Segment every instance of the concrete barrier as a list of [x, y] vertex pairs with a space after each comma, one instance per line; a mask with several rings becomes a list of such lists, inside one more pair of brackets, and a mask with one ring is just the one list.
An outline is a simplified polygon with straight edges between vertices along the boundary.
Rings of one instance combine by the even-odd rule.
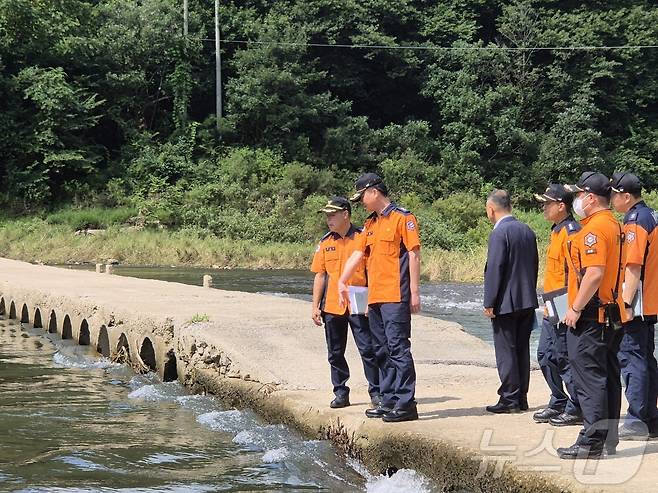
[[[536, 492], [597, 491], [652, 491], [658, 479], [658, 444], [621, 443], [618, 456], [592, 463], [561, 461], [555, 457], [554, 448], [572, 444], [579, 428], [556, 429], [532, 423], [532, 412], [544, 405], [549, 395], [539, 371], [531, 372], [530, 412], [514, 415], [489, 415], [483, 407], [495, 401], [498, 378], [491, 346], [464, 332], [457, 324], [414, 315], [412, 341], [418, 377], [417, 394], [420, 421], [389, 424], [363, 417], [369, 399], [357, 351], [349, 344], [347, 356], [352, 372], [350, 380], [352, 407], [330, 410], [331, 390], [323, 329], [313, 326], [308, 303], [294, 299], [220, 290], [47, 267], [0, 259], [0, 314], [91, 347], [104, 357], [125, 358], [137, 371], [156, 371], [163, 381], [178, 380], [194, 391], [218, 394], [228, 405], [250, 407], [267, 419], [292, 425], [309, 437], [327, 439], [377, 473], [393, 468], [412, 468], [432, 478], [445, 490]], [[208, 322], [191, 323], [196, 314], [204, 314]]]

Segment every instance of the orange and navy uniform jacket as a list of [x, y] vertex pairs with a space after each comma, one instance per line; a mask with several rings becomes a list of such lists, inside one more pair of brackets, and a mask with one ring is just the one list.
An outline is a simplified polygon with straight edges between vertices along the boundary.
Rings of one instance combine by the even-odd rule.
[[357, 249], [364, 253], [367, 260], [368, 281], [368, 304], [410, 302], [410, 293], [409, 251], [420, 247], [420, 243], [417, 219], [412, 213], [392, 202], [380, 215], [373, 213], [366, 220]]
[[[573, 306], [580, 284], [580, 280], [588, 267], [597, 266], [604, 267], [603, 279], [597, 292], [585, 307], [577, 307], [583, 310], [582, 319], [597, 319], [601, 323], [605, 322], [605, 314], [601, 305], [616, 301], [623, 314], [622, 285], [624, 280], [622, 260], [624, 255], [622, 250], [620, 258], [620, 249], [623, 249], [622, 240], [622, 228], [610, 210], [605, 209], [585, 218], [581, 222], [582, 230], [570, 241], [569, 249], [572, 257], [569, 266], [568, 293], [569, 306]], [[612, 294], [617, 291], [617, 300]], [[618, 286], [614, 285], [618, 278]]]
[[[320, 308], [322, 312], [340, 316], [346, 315], [348, 307], [340, 305], [338, 294], [338, 282], [346, 262], [358, 246], [363, 233], [361, 229], [351, 225], [345, 237], [341, 237], [339, 233], [329, 232], [319, 241], [311, 266], [311, 271], [315, 273], [325, 273], [325, 283]], [[360, 263], [347, 284], [355, 286], [367, 286], [366, 263], [365, 258]]]
[[626, 253], [625, 264], [634, 264], [642, 266], [641, 275], [643, 294], [643, 316], [656, 316], [658, 312], [658, 247], [655, 243], [658, 238], [658, 214], [646, 205], [645, 201], [640, 201], [629, 210], [624, 218], [624, 229], [626, 242], [625, 249]]
[[545, 270], [543, 287], [544, 293], [546, 293], [567, 287], [568, 271], [568, 265], [567, 257], [568, 253], [567, 244], [568, 240], [572, 239], [581, 229], [581, 225], [571, 216], [569, 216], [558, 224], [554, 224], [551, 231], [550, 242], [548, 247]]

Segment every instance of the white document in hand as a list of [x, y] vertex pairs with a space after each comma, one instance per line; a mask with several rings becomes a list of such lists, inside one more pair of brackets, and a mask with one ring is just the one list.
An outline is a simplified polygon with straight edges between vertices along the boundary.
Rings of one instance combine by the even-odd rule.
[[[642, 281], [639, 281], [636, 293], [631, 304], [633, 311], [633, 316], [638, 316], [643, 317], [643, 292]], [[625, 287], [625, 282], [622, 286], [623, 290]]]
[[368, 288], [359, 286], [349, 286], [349, 296], [350, 312], [352, 315], [361, 314], [365, 314], [368, 304]]
[[568, 294], [566, 293], [553, 299], [557, 318], [560, 322], [563, 320], [568, 310]]

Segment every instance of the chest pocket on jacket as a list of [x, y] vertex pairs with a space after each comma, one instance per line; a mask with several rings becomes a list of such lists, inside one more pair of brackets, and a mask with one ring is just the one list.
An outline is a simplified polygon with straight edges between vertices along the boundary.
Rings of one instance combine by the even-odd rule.
[[327, 272], [332, 273], [336, 273], [339, 269], [339, 263], [340, 257], [339, 252], [334, 250], [335, 251], [331, 251], [325, 252], [325, 258], [326, 268]]
[[395, 230], [384, 230], [379, 233], [378, 238], [376, 250], [379, 254], [386, 255], [397, 255], [399, 248], [399, 240], [397, 243], [396, 240]]
[[549, 248], [547, 253], [548, 263], [548, 269], [553, 273], [564, 272], [564, 259], [562, 256], [561, 245], [557, 244], [551, 244]]

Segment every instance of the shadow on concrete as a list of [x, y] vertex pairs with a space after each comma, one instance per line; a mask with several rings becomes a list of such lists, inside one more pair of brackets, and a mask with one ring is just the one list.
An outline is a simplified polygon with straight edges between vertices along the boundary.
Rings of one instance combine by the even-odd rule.
[[439, 397], [433, 397], [417, 398], [416, 400], [418, 404], [434, 404], [439, 403], [456, 400], [460, 400], [460, 397], [446, 396], [441, 396]]
[[[424, 420], [448, 418], [455, 418], [471, 416], [495, 416], [495, 414], [486, 411], [486, 403], [481, 406], [465, 408], [441, 409], [434, 411], [419, 413], [419, 419]], [[543, 407], [533, 407], [526, 411], [522, 411], [520, 415], [528, 415], [531, 419], [533, 413], [542, 408]], [[447, 398], [444, 400], [458, 400], [458, 398]], [[444, 402], [441, 400], [437, 400], [434, 402]]]
[[441, 409], [434, 411], [419, 413], [419, 420], [427, 420], [464, 417], [469, 416], [486, 416], [491, 414], [486, 411], [484, 405], [482, 406], [466, 408]]
[[[460, 400], [460, 397], [447, 396], [437, 397], [417, 398], [416, 400], [417, 404], [425, 405], [426, 404], [435, 404], [450, 401], [456, 400]], [[350, 406], [366, 406], [370, 407], [371, 405], [370, 401], [366, 402], [352, 402]], [[419, 412], [419, 416], [423, 415]]]
[[[617, 454], [611, 457], [613, 459], [617, 458], [621, 458], [634, 457], [640, 455], [645, 455], [654, 454], [658, 453], [658, 441], [649, 441], [645, 443], [632, 448], [623, 450], [620, 448], [617, 449]], [[622, 443], [630, 443], [628, 442], [619, 442]]]

